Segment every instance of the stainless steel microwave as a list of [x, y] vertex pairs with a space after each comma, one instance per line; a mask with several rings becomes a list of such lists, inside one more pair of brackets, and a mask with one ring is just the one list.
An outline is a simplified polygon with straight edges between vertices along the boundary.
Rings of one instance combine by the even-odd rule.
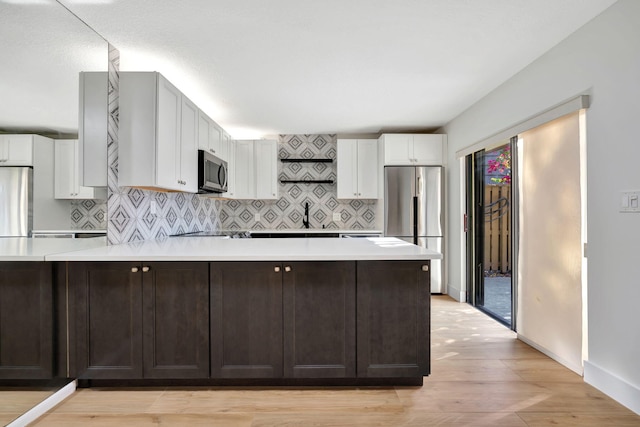
[[227, 191], [227, 185], [228, 169], [227, 162], [203, 150], [198, 150], [198, 193], [222, 193]]

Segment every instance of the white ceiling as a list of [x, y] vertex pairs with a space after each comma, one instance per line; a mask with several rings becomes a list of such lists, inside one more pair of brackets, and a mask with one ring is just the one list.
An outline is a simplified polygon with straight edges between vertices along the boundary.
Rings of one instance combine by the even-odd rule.
[[121, 51], [121, 70], [153, 70], [161, 72], [215, 120], [237, 138], [293, 133], [375, 133], [383, 131], [410, 131], [433, 130], [445, 124], [616, 1], [614, 0], [188, 0], [58, 0]]

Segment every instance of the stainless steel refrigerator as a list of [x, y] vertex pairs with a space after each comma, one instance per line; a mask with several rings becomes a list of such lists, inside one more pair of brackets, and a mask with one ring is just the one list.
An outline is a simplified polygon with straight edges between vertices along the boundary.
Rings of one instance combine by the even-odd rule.
[[30, 167], [0, 167], [0, 237], [29, 237], [33, 227], [33, 169]]
[[[442, 166], [385, 166], [385, 187], [384, 235], [398, 238], [444, 254], [443, 170]], [[445, 292], [444, 259], [431, 261], [431, 293], [437, 293]]]

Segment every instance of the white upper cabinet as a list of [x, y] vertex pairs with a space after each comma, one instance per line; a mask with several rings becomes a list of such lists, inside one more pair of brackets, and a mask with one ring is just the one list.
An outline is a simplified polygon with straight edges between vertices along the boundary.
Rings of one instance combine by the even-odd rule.
[[119, 186], [141, 187], [159, 190], [197, 192], [197, 158], [199, 115], [199, 109], [165, 78], [157, 72], [124, 72], [120, 74], [119, 141]]
[[277, 199], [278, 195], [277, 148], [277, 140], [235, 140], [230, 142], [230, 147], [228, 163], [229, 170], [228, 191], [224, 196], [235, 199]]
[[223, 154], [223, 129], [218, 125], [202, 111], [199, 111], [198, 118], [198, 149], [206, 151], [226, 161], [226, 153]]
[[188, 192], [197, 193], [198, 189], [197, 182], [198, 176], [198, 159], [197, 152], [198, 130], [198, 107], [187, 98], [182, 96], [181, 121], [181, 130], [179, 166], [179, 174], [175, 177], [181, 179], [186, 191]]
[[23, 134], [25, 135], [18, 135], [9, 134], [5, 135], [0, 135], [0, 166], [33, 166], [33, 135]]
[[337, 195], [338, 199], [374, 199], [378, 198], [378, 140], [357, 139], [338, 139], [337, 144]]
[[106, 199], [106, 189], [98, 189], [82, 186], [80, 182], [81, 180], [83, 164], [81, 160], [78, 140], [54, 140], [54, 197], [57, 199]]
[[235, 181], [233, 198], [240, 199], [255, 199], [255, 168], [254, 141], [250, 140], [237, 140], [235, 143], [235, 158], [234, 165]]
[[443, 148], [446, 136], [442, 134], [383, 134], [379, 140], [384, 146], [384, 165], [443, 165]]
[[222, 197], [231, 198], [235, 198], [236, 193], [235, 189], [236, 189], [235, 181], [236, 183], [236, 157], [235, 153], [236, 141], [228, 139], [226, 141], [228, 150], [227, 157], [228, 166], [227, 187], [227, 192], [222, 194]]
[[256, 183], [256, 199], [277, 199], [278, 195], [277, 148], [277, 141], [273, 140], [257, 140], [254, 147], [255, 151]]

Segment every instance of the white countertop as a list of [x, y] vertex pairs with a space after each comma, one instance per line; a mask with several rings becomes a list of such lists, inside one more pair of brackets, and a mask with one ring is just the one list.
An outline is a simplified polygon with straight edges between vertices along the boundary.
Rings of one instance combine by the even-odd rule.
[[56, 252], [46, 256], [46, 261], [294, 261], [371, 260], [416, 260], [439, 259], [443, 256], [440, 253], [410, 244], [395, 238], [369, 238], [347, 239], [325, 238], [278, 238], [256, 239], [225, 239], [213, 237], [184, 237], [168, 237], [168, 238], [101, 247], [79, 251], [64, 253]]
[[342, 229], [328, 229], [261, 229], [239, 230], [225, 230], [230, 232], [237, 231], [247, 231], [251, 233], [290, 234], [298, 233], [331, 234], [382, 234], [382, 230], [364, 230]]
[[16, 237], [2, 237], [0, 240], [0, 261], [44, 261], [46, 256], [57, 253], [84, 250], [99, 247], [106, 247], [107, 242], [105, 237], [101, 237], [73, 239], [40, 238]]
[[46, 230], [32, 230], [32, 234], [38, 233], [39, 234], [81, 234], [92, 233], [90, 234], [98, 233], [102, 233], [106, 234], [107, 230], [105, 229], [66, 229], [54, 230], [48, 229]]

